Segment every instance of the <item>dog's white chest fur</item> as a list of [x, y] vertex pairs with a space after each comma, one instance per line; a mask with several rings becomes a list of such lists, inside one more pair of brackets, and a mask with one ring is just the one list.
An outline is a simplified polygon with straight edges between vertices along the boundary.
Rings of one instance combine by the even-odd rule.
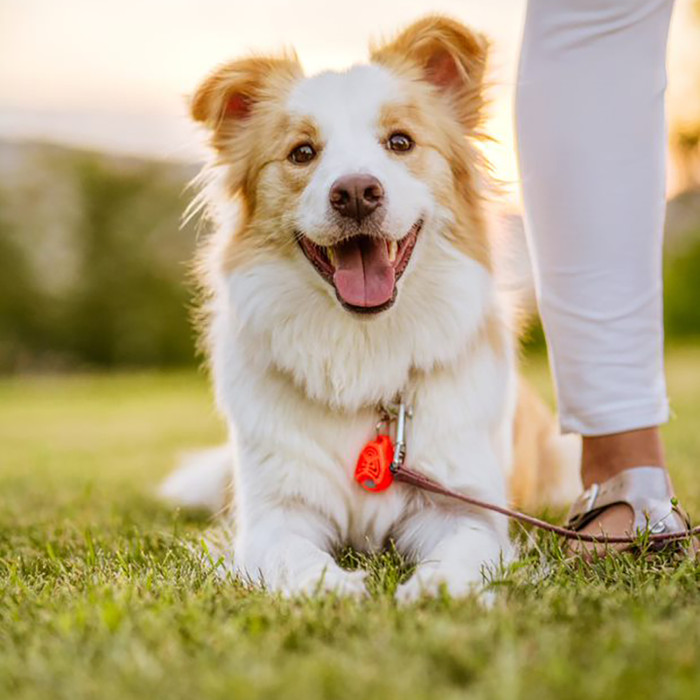
[[[438, 265], [442, 271], [439, 285], [431, 284], [430, 275], [416, 269], [401, 304], [382, 318], [360, 322], [338, 307], [330, 291], [321, 287], [318, 294], [300, 293], [295, 266], [273, 262], [235, 273], [222, 281], [211, 331], [212, 358], [218, 402], [231, 421], [238, 449], [235, 478], [237, 535], [235, 567], [245, 575], [287, 591], [317, 584], [321, 568], [334, 586], [356, 585], [358, 577], [342, 572], [327, 554], [345, 543], [364, 550], [378, 549], [391, 537], [402, 552], [417, 559], [425, 557], [451, 528], [467, 527], [478, 544], [464, 585], [479, 579], [481, 563], [496, 560], [508, 543], [504, 525], [480, 514], [472, 516], [417, 493], [410, 487], [395, 485], [382, 495], [364, 492], [352, 477], [359, 451], [374, 434], [378, 403], [391, 401], [399, 392], [415, 408], [407, 429], [408, 463], [449, 485], [500, 502], [504, 502], [504, 470], [509, 465], [514, 374], [510, 347], [488, 274], [479, 265], [438, 240], [423, 255], [440, 259], [424, 262], [428, 271]], [[320, 549], [317, 563], [298, 568], [294, 561], [270, 563], [295, 522], [306, 536], [298, 556], [314, 542]], [[498, 353], [486, 336], [486, 323], [495, 323], [503, 343]], [[284, 561], [295, 549], [296, 535], [285, 546]]]

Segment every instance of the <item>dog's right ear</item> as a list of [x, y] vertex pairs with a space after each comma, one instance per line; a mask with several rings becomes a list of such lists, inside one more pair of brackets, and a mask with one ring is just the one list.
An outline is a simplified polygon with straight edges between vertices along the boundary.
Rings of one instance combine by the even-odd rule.
[[253, 57], [227, 63], [214, 70], [198, 87], [191, 101], [190, 108], [192, 118], [207, 127], [212, 133], [212, 144], [219, 152], [254, 115], [256, 110], [261, 103], [280, 94], [280, 89], [285, 82], [296, 80], [303, 75], [296, 56], [270, 57]]

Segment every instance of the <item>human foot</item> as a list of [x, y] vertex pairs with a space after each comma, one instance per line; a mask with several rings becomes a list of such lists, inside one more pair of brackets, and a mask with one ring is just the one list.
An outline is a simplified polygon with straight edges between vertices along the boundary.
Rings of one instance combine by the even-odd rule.
[[[665, 469], [665, 457], [659, 427], [651, 427], [600, 436], [584, 436], [582, 440], [581, 476], [585, 491], [573, 507], [569, 517], [572, 524], [574, 510], [585, 494], [591, 494], [594, 485], [603, 484], [625, 470], [642, 465], [654, 465]], [[602, 537], [634, 534], [634, 510], [629, 504], [619, 503], [600, 508], [596, 514], [586, 518], [587, 522], [583, 523], [580, 512], [576, 522], [579, 526], [575, 528], [583, 534], [597, 535]], [[579, 542], [572, 544], [572, 550], [589, 555], [596, 551], [600, 553], [606, 550], [606, 546]], [[614, 549], [625, 549], [624, 545], [617, 545]]]
[[[569, 527], [585, 534], [600, 536], [601, 543], [571, 541], [569, 548], [571, 552], [589, 558], [602, 555], [611, 551], [622, 551], [631, 549], [634, 545], [617, 543], [611, 544], [601, 541], [610, 536], [635, 536], [639, 533], [648, 531], [652, 536], [687, 531], [690, 525], [686, 515], [677, 507], [668, 473], [664, 467], [644, 466], [625, 469], [601, 483], [590, 484], [573, 505], [569, 517]], [[651, 548], [656, 549], [665, 548], [662, 544]]]

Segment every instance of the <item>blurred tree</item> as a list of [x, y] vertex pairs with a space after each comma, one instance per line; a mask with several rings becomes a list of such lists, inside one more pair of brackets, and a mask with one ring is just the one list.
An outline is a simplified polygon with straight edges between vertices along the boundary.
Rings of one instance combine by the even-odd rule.
[[691, 338], [700, 339], [700, 306], [698, 302], [698, 296], [700, 292], [700, 228], [695, 232], [694, 239], [687, 246], [683, 253], [668, 261], [665, 266], [664, 296], [665, 314], [665, 330], [667, 338], [674, 339]]
[[[690, 112], [685, 114], [674, 126], [671, 133], [671, 152], [677, 173], [678, 187], [682, 190], [700, 188], [700, 114], [697, 110], [697, 94], [693, 96], [696, 110], [691, 107]], [[694, 0], [689, 17], [694, 25], [688, 30], [692, 32], [696, 41], [700, 47], [700, 0]], [[696, 94], [700, 89], [700, 75], [695, 75]], [[695, 70], [690, 65], [689, 70]]]
[[65, 300], [64, 346], [73, 354], [100, 365], [167, 365], [193, 361], [192, 331], [188, 319], [187, 308], [190, 295], [186, 283], [186, 264], [191, 256], [194, 237], [190, 229], [191, 242], [184, 251], [177, 243], [179, 221], [181, 180], [175, 187], [164, 178], [161, 164], [147, 164], [136, 170], [113, 168], [92, 156], [81, 156], [73, 166], [82, 200], [82, 218], [77, 228], [77, 238], [80, 242], [81, 259], [72, 290]]
[[679, 189], [684, 190], [694, 189], [700, 187], [700, 120], [695, 123], [687, 123], [677, 127], [671, 136], [671, 148], [677, 173], [677, 180]]
[[0, 371], [37, 367], [144, 366], [180, 365], [194, 362], [194, 343], [188, 308], [192, 292], [186, 281], [195, 245], [194, 227], [180, 228], [184, 185], [194, 172], [192, 168], [34, 145], [18, 146], [0, 143], [0, 170], [4, 162], [19, 164], [11, 173], [3, 172], [4, 200], [0, 209]]
[[41, 308], [42, 300], [33, 276], [33, 272], [24, 252], [12, 235], [12, 227], [5, 215], [5, 208], [0, 203], [0, 368], [11, 369], [21, 368], [28, 356], [39, 350], [45, 340], [41, 331], [41, 324], [37, 322], [36, 310]]

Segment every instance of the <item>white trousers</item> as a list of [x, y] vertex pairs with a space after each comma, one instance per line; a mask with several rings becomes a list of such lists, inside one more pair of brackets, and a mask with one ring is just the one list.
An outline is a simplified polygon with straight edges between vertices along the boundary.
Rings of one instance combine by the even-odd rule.
[[673, 0], [529, 0], [520, 62], [517, 92], [517, 136], [528, 240], [534, 263], [538, 301], [549, 347], [563, 431], [592, 436], [658, 425], [669, 419], [663, 363], [662, 284], [662, 234], [665, 211], [666, 136], [664, 102], [666, 45]]

